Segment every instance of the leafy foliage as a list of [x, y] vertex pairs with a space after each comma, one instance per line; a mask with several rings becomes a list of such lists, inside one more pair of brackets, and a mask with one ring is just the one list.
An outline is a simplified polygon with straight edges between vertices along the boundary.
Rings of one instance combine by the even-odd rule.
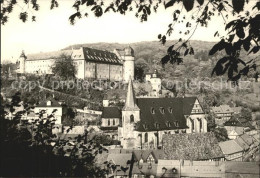
[[[103, 177], [108, 171], [105, 165], [105, 169], [101, 169], [100, 167], [96, 167], [93, 162], [96, 156], [106, 150], [98, 143], [91, 139], [88, 139], [88, 133], [83, 135], [79, 135], [74, 138], [68, 138], [54, 134], [53, 131], [56, 127], [53, 117], [55, 114], [55, 110], [50, 116], [44, 117], [45, 110], [38, 113], [38, 118], [30, 121], [26, 120], [21, 120], [21, 116], [33, 109], [26, 104], [24, 104], [25, 109], [21, 111], [16, 111], [16, 108], [21, 106], [20, 94], [16, 93], [12, 98], [12, 102], [3, 107], [2, 102], [1, 103], [1, 116], [0, 120], [1, 124], [1, 163], [0, 169], [3, 176], [72, 176]], [[10, 120], [5, 117], [10, 112], [15, 116]], [[4, 108], [9, 108], [9, 111], [4, 110]], [[1, 96], [1, 102], [3, 99]]]
[[64, 54], [60, 56], [59, 59], [55, 60], [55, 63], [52, 69], [53, 74], [61, 78], [62, 79], [68, 80], [69, 79], [75, 79], [76, 75], [76, 69], [77, 71], [75, 64], [74, 65], [72, 58], [71, 60], [71, 56], [68, 56]]

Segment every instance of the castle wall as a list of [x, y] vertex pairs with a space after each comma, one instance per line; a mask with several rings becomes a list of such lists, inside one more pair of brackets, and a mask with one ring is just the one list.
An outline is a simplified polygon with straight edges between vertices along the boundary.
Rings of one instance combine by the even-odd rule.
[[85, 60], [74, 60], [73, 62], [76, 67], [76, 77], [80, 79], [84, 79], [85, 73], [85, 69], [84, 71], [85, 65]]
[[94, 79], [95, 77], [95, 72], [96, 74], [95, 70], [95, 66], [96, 64], [92, 62], [86, 62], [85, 60], [85, 78], [89, 78]]
[[106, 64], [96, 63], [96, 79], [100, 79], [103, 80], [109, 79], [109, 64]]
[[43, 74], [52, 74], [52, 70], [51, 66], [52, 67], [54, 63], [54, 59], [46, 59], [44, 60], [31, 60], [25, 61], [25, 73]]
[[110, 80], [113, 81], [122, 81], [123, 77], [123, 66], [119, 65], [112, 65], [111, 63], [110, 68]]

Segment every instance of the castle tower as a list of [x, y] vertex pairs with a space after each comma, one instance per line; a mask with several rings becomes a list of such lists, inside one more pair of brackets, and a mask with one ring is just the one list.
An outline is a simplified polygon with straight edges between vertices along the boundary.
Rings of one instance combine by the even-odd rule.
[[[130, 75], [130, 77], [128, 87], [127, 95], [125, 103], [125, 105], [122, 110], [122, 138], [123, 140], [121, 142], [123, 147], [126, 148], [135, 147], [136, 139], [135, 127], [137, 122], [140, 121], [140, 110], [138, 106], [136, 104], [132, 80]], [[129, 141], [124, 141], [127, 140]]]
[[135, 61], [134, 56], [134, 51], [129, 45], [128, 47], [124, 49], [123, 70], [123, 80], [126, 82], [128, 82], [130, 75], [131, 77], [131, 79], [134, 80], [134, 59]]
[[27, 58], [25, 55], [24, 51], [23, 50], [20, 56], [18, 61], [18, 65], [19, 69], [17, 73], [25, 73], [25, 62]]

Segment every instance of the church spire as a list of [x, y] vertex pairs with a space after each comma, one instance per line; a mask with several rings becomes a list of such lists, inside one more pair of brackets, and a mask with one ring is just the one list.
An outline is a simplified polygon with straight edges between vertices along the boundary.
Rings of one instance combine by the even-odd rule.
[[139, 109], [135, 102], [135, 97], [133, 87], [133, 85], [132, 80], [130, 75], [129, 79], [128, 88], [127, 95], [124, 108], [122, 109], [125, 110], [139, 110]]

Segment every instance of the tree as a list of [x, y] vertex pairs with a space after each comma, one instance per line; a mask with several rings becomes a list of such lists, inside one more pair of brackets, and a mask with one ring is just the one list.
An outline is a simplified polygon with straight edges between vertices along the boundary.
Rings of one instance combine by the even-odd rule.
[[[106, 150], [100, 144], [91, 139], [88, 139], [88, 132], [83, 135], [79, 135], [74, 138], [68, 139], [64, 137], [53, 134], [52, 129], [56, 127], [54, 117], [55, 111], [50, 115], [44, 118], [45, 111], [38, 112], [38, 117], [30, 122], [26, 120], [21, 120], [21, 116], [32, 109], [26, 104], [24, 104], [25, 109], [21, 111], [16, 112], [15, 107], [19, 107], [21, 104], [20, 93], [16, 93], [12, 98], [11, 102], [4, 106], [1, 104], [0, 110], [1, 112], [0, 118], [1, 128], [0, 132], [1, 154], [1, 161], [0, 168], [1, 176], [73, 176], [96, 177], [104, 177], [108, 170], [94, 166], [94, 160], [96, 156]], [[7, 109], [14, 114], [14, 118], [12, 120], [6, 119], [7, 111], [3, 109]], [[66, 131], [68, 132], [72, 127]], [[1, 102], [3, 99], [1, 96]]]
[[224, 128], [216, 128], [213, 130], [214, 134], [219, 142], [225, 141], [229, 139], [228, 137], [227, 130]]
[[[240, 58], [240, 52], [243, 48], [249, 54], [253, 53], [255, 54], [259, 52], [260, 48], [259, 42], [260, 40], [260, 23], [259, 25], [260, 16], [259, 12], [260, 8], [260, 1], [256, 1], [240, 0], [224, 1], [226, 0], [210, 0], [206, 1], [202, 0], [160, 0], [156, 1], [148, 0], [137, 1], [129, 0], [118, 0], [110, 2], [95, 0], [75, 0], [72, 7], [75, 9], [75, 13], [70, 16], [69, 20], [72, 25], [75, 23], [76, 19], [80, 19], [83, 15], [87, 18], [89, 13], [93, 13], [96, 17], [100, 17], [111, 10], [116, 13], [125, 14], [131, 11], [136, 11], [135, 16], [140, 19], [141, 22], [147, 21], [150, 15], [157, 12], [158, 8], [162, 6], [166, 9], [172, 9], [173, 13], [173, 21], [168, 25], [168, 29], [165, 35], [159, 34], [158, 38], [162, 44], [166, 44], [167, 36], [172, 36], [176, 23], [182, 23], [186, 25], [186, 29], [179, 31], [179, 35], [183, 34], [185, 38], [180, 38], [177, 42], [173, 44], [168, 48], [167, 53], [161, 60], [163, 66], [168, 63], [175, 64], [179, 64], [183, 62], [183, 56], [194, 54], [194, 50], [189, 41], [196, 31], [198, 26], [207, 27], [208, 24], [214, 16], [222, 16], [226, 32], [228, 32], [226, 36], [220, 36], [217, 30], [214, 36], [220, 37], [220, 41], [213, 46], [208, 55], [214, 55], [216, 52], [225, 50], [226, 56], [218, 60], [215, 67], [211, 73], [218, 76], [227, 73], [229, 80], [233, 81], [237, 81], [241, 76], [246, 75], [252, 70], [256, 70], [257, 65], [255, 63], [256, 58], [247, 62]], [[20, 4], [15, 0], [1, 0], [1, 24], [6, 24], [9, 16], [15, 6], [21, 7], [21, 11], [19, 17], [23, 22], [27, 21], [29, 17], [28, 11], [32, 12], [31, 19], [32, 21], [36, 21], [36, 16], [32, 13], [39, 10], [39, 5], [37, 0], [30, 1], [26, 0]], [[57, 0], [50, 0], [50, 10], [59, 6], [59, 5]], [[193, 12], [189, 14], [185, 14], [184, 9], [188, 12]], [[27, 10], [22, 9], [26, 5], [28, 6]], [[251, 9], [246, 10], [247, 5]], [[233, 18], [229, 18], [232, 14]]]
[[135, 79], [140, 80], [138, 81], [143, 82], [145, 77], [145, 74], [149, 71], [149, 67], [147, 62], [143, 59], [142, 58], [135, 61]]
[[247, 121], [251, 121], [252, 119], [252, 111], [248, 108], [244, 108], [244, 106], [241, 110], [240, 118], [242, 118], [246, 120]]
[[53, 74], [61, 78], [66, 80], [71, 79], [75, 79], [76, 74], [76, 70], [77, 70], [75, 65], [74, 64], [72, 59], [71, 56], [68, 56], [64, 54], [62, 54], [55, 62], [54, 67], [53, 65], [52, 70]]

